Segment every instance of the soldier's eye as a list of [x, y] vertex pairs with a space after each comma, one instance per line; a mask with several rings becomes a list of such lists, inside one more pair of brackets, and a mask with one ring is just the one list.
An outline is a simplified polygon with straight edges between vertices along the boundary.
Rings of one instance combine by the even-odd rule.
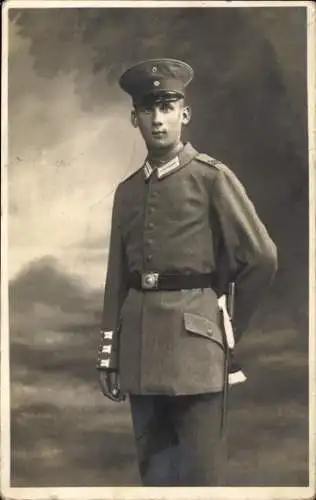
[[167, 102], [163, 103], [162, 103], [160, 107], [161, 111], [166, 112], [172, 109], [171, 103]]

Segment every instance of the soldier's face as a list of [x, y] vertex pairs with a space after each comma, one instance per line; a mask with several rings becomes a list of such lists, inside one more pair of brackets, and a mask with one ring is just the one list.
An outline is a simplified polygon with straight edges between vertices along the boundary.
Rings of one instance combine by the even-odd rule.
[[187, 124], [190, 119], [190, 111], [189, 107], [184, 105], [183, 99], [175, 101], [164, 101], [153, 103], [146, 105], [138, 105], [132, 112], [132, 121], [133, 125], [138, 127], [146, 144], [148, 149], [154, 150], [161, 149], [167, 149], [178, 143], [181, 139], [182, 126]]

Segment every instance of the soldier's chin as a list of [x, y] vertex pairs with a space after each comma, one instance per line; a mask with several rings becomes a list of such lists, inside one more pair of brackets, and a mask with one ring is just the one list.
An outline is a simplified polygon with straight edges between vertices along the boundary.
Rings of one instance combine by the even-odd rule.
[[160, 135], [153, 135], [151, 138], [151, 144], [159, 148], [164, 148], [169, 146], [170, 144], [167, 134], [162, 134]]

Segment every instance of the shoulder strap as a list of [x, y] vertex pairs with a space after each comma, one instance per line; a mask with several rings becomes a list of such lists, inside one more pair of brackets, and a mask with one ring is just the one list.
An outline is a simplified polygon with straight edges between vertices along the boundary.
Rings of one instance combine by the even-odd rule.
[[204, 153], [198, 153], [196, 157], [195, 156], [196, 160], [197, 160], [209, 166], [215, 167], [216, 169], [221, 170], [224, 168], [226, 168], [225, 164], [224, 164], [218, 160]]

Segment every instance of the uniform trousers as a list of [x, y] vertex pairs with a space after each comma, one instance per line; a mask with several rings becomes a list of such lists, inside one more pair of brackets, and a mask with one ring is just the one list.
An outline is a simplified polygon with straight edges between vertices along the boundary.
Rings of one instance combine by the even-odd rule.
[[217, 393], [172, 396], [156, 395], [130, 395], [130, 402], [139, 468], [142, 484], [147, 486], [224, 486], [224, 471], [226, 459], [226, 440], [221, 431], [222, 392]]

